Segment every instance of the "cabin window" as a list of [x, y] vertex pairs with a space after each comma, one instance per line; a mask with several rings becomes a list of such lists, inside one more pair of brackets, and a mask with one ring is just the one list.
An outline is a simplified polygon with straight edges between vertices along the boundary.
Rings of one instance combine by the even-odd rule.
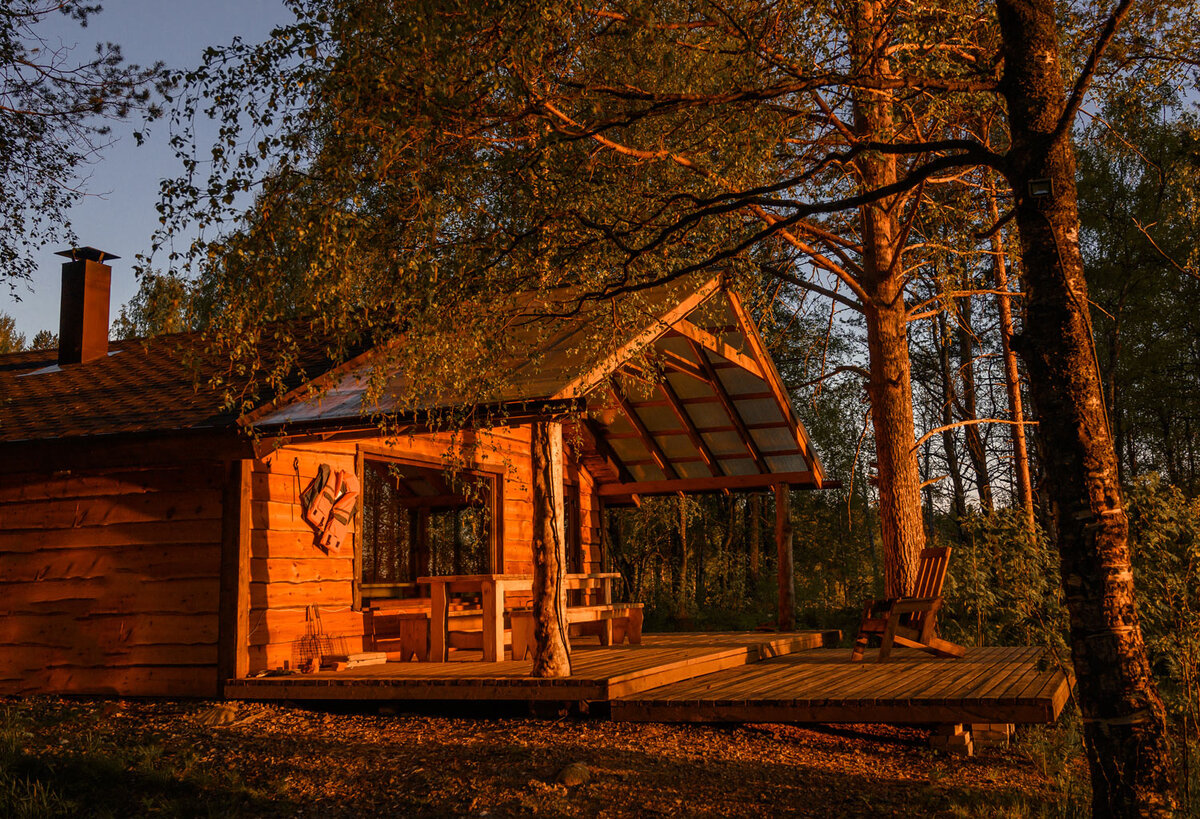
[[565, 546], [567, 569], [568, 573], [584, 573], [584, 565], [581, 520], [580, 490], [578, 484], [566, 483], [564, 487], [564, 508]]
[[465, 575], [494, 572], [497, 562], [496, 511], [499, 507], [497, 481], [492, 475], [463, 472], [448, 476], [442, 468], [385, 460], [364, 460], [361, 568], [361, 589], [363, 597], [410, 597], [425, 593], [414, 581], [421, 576]]

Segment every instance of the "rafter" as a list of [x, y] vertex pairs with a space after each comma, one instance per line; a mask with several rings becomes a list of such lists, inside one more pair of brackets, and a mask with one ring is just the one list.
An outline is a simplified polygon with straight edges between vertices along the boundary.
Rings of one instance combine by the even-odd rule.
[[776, 402], [784, 416], [796, 430], [796, 441], [804, 458], [813, 471], [818, 485], [821, 486], [825, 480], [824, 470], [807, 436], [805, 429], [796, 416], [779, 374], [775, 367], [763, 341], [757, 330], [749, 313], [736, 293], [729, 289], [725, 289], [725, 294], [732, 310], [755, 355], [762, 361], [765, 372], [764, 379], [770, 388]]
[[652, 434], [622, 391], [619, 386], [614, 384], [610, 388], [611, 394], [639, 435], [641, 442], [653, 458], [667, 479], [677, 479], [678, 475], [674, 468], [655, 440]]
[[666, 368], [689, 376], [706, 384], [709, 383], [702, 369], [695, 362], [668, 350], [660, 350], [659, 354]]
[[583, 396], [610, 376], [640, 350], [660, 337], [685, 316], [702, 304], [720, 289], [720, 277], [714, 277], [665, 314], [654, 318], [646, 329], [614, 351], [598, 365], [582, 375], [574, 379], [551, 398], [573, 398]]
[[659, 385], [677, 419], [683, 427], [691, 443], [695, 447], [714, 476], [720, 476], [725, 474], [718, 459], [713, 454], [680, 401], [679, 397], [668, 381], [664, 379]]
[[698, 358], [704, 371], [712, 383], [711, 385], [724, 409], [730, 417], [739, 436], [755, 461], [756, 465], [762, 473], [769, 473], [770, 470], [761, 452], [758, 448], [732, 400], [704, 351], [693, 341], [689, 339], [693, 352]]
[[738, 365], [761, 379], [766, 380], [766, 376], [758, 362], [744, 354], [711, 333], [693, 324], [685, 319], [680, 319], [671, 327], [674, 331], [700, 347], [709, 350]]
[[696, 493], [761, 489], [774, 486], [784, 481], [793, 489], [838, 488], [842, 485], [836, 481], [826, 481], [819, 487], [811, 472], [763, 474], [755, 475], [737, 475], [701, 478], [683, 478], [675, 480], [653, 481], [643, 481], [626, 484], [613, 483], [600, 485], [597, 490], [602, 497], [624, 497], [633, 493], [647, 495], [682, 493]]

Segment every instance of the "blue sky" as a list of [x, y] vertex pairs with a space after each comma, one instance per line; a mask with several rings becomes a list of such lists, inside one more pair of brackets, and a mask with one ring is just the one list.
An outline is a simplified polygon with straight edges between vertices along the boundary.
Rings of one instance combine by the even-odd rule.
[[[289, 21], [290, 17], [281, 0], [106, 0], [103, 12], [84, 29], [55, 21], [54, 30], [68, 46], [75, 43], [84, 58], [99, 40], [120, 43], [127, 59], [144, 65], [160, 60], [175, 68], [197, 64], [204, 48], [227, 43], [237, 35], [250, 42], [264, 39], [273, 26]], [[146, 146], [135, 146], [131, 133], [142, 125], [137, 120], [114, 125], [117, 142], [106, 151], [102, 160], [91, 168], [86, 188], [90, 194], [71, 211], [71, 220], [80, 242], [123, 257], [113, 264], [112, 316], [137, 290], [132, 268], [135, 255], [149, 251], [151, 234], [158, 225], [157, 203], [159, 179], [177, 174], [178, 167], [166, 142], [166, 128], [162, 123], [151, 130]], [[39, 269], [32, 282], [18, 285], [18, 303], [5, 287], [0, 289], [0, 310], [15, 317], [18, 331], [29, 337], [43, 328], [57, 332], [61, 260], [53, 254], [61, 247], [45, 247], [38, 255]]]

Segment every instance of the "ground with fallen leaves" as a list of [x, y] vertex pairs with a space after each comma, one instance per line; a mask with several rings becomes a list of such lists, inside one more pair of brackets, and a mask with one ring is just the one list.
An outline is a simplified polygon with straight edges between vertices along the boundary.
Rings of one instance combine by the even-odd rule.
[[931, 751], [925, 729], [870, 726], [696, 726], [612, 723], [599, 716], [531, 717], [521, 711], [426, 709], [416, 712], [393, 706], [328, 709], [284, 705], [35, 698], [0, 702], [0, 816], [264, 816], [361, 817], [386, 816], [831, 816], [1057, 816], [1082, 814], [1086, 801], [1080, 787], [1084, 771], [1069, 727], [1028, 729], [1010, 747], [985, 749], [970, 759]]

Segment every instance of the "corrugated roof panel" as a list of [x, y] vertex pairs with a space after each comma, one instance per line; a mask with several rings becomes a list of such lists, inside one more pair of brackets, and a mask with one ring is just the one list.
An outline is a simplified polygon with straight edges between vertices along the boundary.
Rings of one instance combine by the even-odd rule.
[[720, 432], [718, 433], [702, 433], [701, 436], [712, 452], [718, 456], [725, 454], [742, 454], [747, 452], [745, 445], [736, 432]]
[[655, 436], [656, 442], [669, 459], [699, 457], [699, 452], [685, 434], [675, 435]]
[[727, 475], [749, 475], [760, 474], [760, 472], [752, 459], [748, 458], [742, 459], [732, 459], [720, 461], [723, 468]]
[[700, 428], [711, 427], [730, 426], [732, 421], [720, 403], [714, 402], [686, 404], [685, 409], [695, 425]]
[[795, 438], [789, 429], [780, 427], [781, 428], [755, 429], [750, 431], [755, 442], [763, 453], [773, 452], [798, 452], [799, 448]]
[[739, 395], [754, 393], [761, 393], [769, 391], [769, 385], [764, 381], [746, 370], [738, 368], [724, 368], [717, 370], [718, 376], [725, 387], [730, 396], [735, 398]]
[[778, 472], [806, 472], [810, 471], [808, 465], [801, 456], [799, 454], [792, 456], [774, 456], [770, 455], [764, 456], [768, 466], [773, 473]]
[[636, 412], [646, 426], [651, 432], [672, 431], [682, 431], [682, 427], [674, 413], [669, 407], [650, 406], [636, 408]]
[[701, 461], [695, 462], [688, 462], [677, 464], [674, 466], [682, 478], [701, 478], [712, 477], [713, 474], [705, 463]]
[[772, 423], [782, 422], [786, 420], [778, 406], [773, 399], [768, 398], [734, 401], [737, 410], [747, 424]]

